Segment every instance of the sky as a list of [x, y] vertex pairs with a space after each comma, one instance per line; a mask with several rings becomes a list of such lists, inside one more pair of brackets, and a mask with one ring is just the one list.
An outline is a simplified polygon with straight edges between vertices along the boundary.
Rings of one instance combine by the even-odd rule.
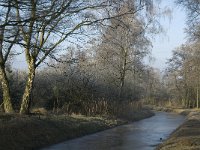
[[[166, 65], [166, 61], [172, 56], [172, 50], [184, 43], [186, 40], [186, 35], [184, 32], [184, 28], [186, 27], [185, 23], [186, 19], [186, 15], [184, 11], [179, 7], [175, 6], [174, 1], [175, 0], [162, 0], [162, 4], [161, 2], [160, 7], [162, 9], [166, 7], [166, 6], [172, 9], [171, 19], [167, 18], [168, 17], [162, 18], [160, 20], [161, 24], [166, 32], [164, 34], [160, 34], [154, 37], [152, 41], [153, 48], [152, 49], [152, 53], [153, 61], [148, 62], [150, 65], [161, 70], [161, 71], [165, 69]], [[16, 57], [12, 67], [22, 69], [27, 68], [27, 66], [25, 62], [24, 55], [23, 55]]]
[[171, 19], [165, 18], [163, 18], [160, 20], [163, 27], [165, 31], [165, 33], [157, 36], [155, 38], [152, 42], [153, 46], [152, 51], [152, 56], [156, 59], [152, 62], [150, 62], [151, 65], [161, 70], [162, 72], [166, 66], [166, 62], [172, 55], [172, 50], [174, 50], [174, 49], [182, 44], [184, 44], [186, 40], [186, 35], [184, 32], [184, 28], [186, 28], [186, 24], [185, 23], [186, 19], [186, 15], [184, 11], [179, 7], [175, 6], [173, 0], [163, 0], [160, 7], [161, 7], [161, 9], [165, 7], [166, 6], [171, 8], [169, 9], [172, 9]]

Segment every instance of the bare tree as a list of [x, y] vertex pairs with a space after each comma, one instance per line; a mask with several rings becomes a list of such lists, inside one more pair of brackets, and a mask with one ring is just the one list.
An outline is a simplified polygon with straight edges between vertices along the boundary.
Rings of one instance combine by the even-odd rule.
[[200, 77], [199, 70], [200, 65], [199, 58], [200, 58], [199, 51], [199, 44], [197, 41], [196, 43], [185, 45], [183, 45], [179, 47], [173, 52], [173, 56], [172, 57], [169, 61], [168, 63], [169, 65], [167, 69], [168, 76], [170, 79], [168, 80], [169, 86], [173, 95], [172, 97], [178, 102], [182, 104], [182, 106], [189, 107], [199, 107], [199, 75]]
[[[136, 14], [131, 14], [124, 16], [111, 19], [111, 26], [106, 28], [103, 34], [102, 41], [97, 52], [99, 56], [99, 60], [105, 63], [105, 67], [110, 75], [114, 77], [112, 82], [116, 84], [119, 89], [119, 97], [123, 96], [123, 89], [125, 84], [125, 80], [127, 75], [132, 73], [134, 82], [136, 82], [136, 76], [138, 72], [138, 75], [140, 71], [143, 67], [142, 59], [149, 53], [149, 51], [151, 44], [149, 40], [146, 35], [148, 29], [153, 23], [153, 19], [152, 21], [153, 16], [147, 19], [147, 22], [142, 21], [142, 19]], [[125, 5], [120, 7], [117, 13], [126, 12], [129, 6]]]
[[187, 27], [188, 36], [193, 39], [199, 39], [200, 37], [200, 1], [198, 0], [176, 0], [176, 3], [184, 8], [185, 8], [187, 15], [187, 19], [188, 29]]
[[10, 91], [9, 83], [6, 70], [6, 63], [7, 63], [12, 49], [15, 43], [17, 43], [18, 33], [19, 33], [16, 27], [15, 28], [16, 24], [15, 18], [14, 20], [12, 16], [13, 15], [12, 10], [13, 12], [13, 6], [11, 1], [9, 0], [4, 0], [0, 1], [0, 10], [1, 8], [0, 17], [0, 77], [3, 94], [3, 101], [4, 111], [7, 113], [13, 113], [14, 111], [12, 104], [11, 98]]

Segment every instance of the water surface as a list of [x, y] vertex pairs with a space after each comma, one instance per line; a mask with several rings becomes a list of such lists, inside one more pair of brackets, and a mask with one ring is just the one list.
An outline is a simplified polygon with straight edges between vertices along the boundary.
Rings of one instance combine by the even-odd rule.
[[184, 122], [185, 117], [172, 113], [160, 112], [156, 112], [154, 117], [153, 115], [153, 117], [136, 122], [126, 125], [121, 126], [101, 132], [94, 134], [75, 139], [51, 146], [44, 149], [42, 150], [151, 150], [155, 149], [155, 146], [162, 142], [162, 140], [166, 139], [170, 134], [174, 130], [181, 124]]

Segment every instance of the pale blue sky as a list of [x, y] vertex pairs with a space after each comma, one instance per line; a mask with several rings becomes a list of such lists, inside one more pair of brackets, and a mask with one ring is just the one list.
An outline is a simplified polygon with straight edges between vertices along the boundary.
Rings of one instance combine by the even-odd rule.
[[186, 34], [184, 33], [184, 29], [186, 26], [185, 24], [186, 16], [185, 12], [179, 7], [175, 6], [175, 5], [173, 2], [173, 0], [168, 0], [170, 1], [163, 0], [163, 1], [161, 4], [161, 8], [165, 7], [166, 6], [170, 7], [172, 10], [172, 17], [170, 22], [170, 20], [166, 18], [161, 19], [161, 23], [166, 31], [166, 33], [164, 34], [159, 35], [152, 41], [153, 43], [152, 55], [156, 60], [150, 64], [153, 65], [155, 67], [160, 69], [163, 70], [166, 66], [165, 62], [170, 58], [172, 54], [172, 50], [184, 43], [186, 40]]

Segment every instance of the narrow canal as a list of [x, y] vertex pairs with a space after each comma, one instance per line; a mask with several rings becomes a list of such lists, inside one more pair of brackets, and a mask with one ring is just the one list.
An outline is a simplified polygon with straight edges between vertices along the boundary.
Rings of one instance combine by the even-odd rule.
[[136, 122], [126, 125], [121, 126], [101, 132], [94, 134], [71, 140], [58, 144], [42, 149], [45, 150], [151, 150], [155, 149], [156, 145], [157, 145], [167, 138], [170, 134], [174, 130], [185, 121], [185, 117], [183, 116], [172, 113], [161, 112], [157, 112], [156, 111], [155, 116]]

